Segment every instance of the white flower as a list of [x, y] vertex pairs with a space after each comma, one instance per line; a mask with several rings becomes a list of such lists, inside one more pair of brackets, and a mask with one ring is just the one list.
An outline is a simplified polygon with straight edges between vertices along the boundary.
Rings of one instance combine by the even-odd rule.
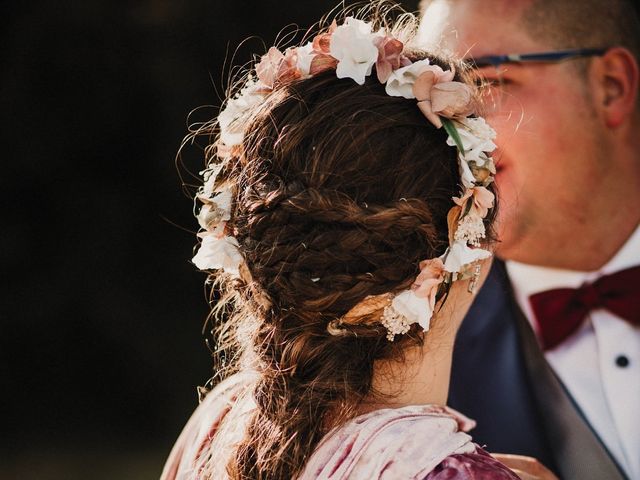
[[[483, 118], [465, 118], [455, 125], [465, 151], [464, 154], [466, 161], [474, 161], [479, 166], [483, 165], [487, 157], [483, 152], [491, 152], [497, 147], [493, 141], [496, 136], [495, 131], [487, 124]], [[455, 142], [450, 135], [447, 140], [447, 144], [451, 146], [456, 146]]]
[[380, 34], [371, 33], [371, 24], [349, 17], [344, 24], [336, 28], [331, 36], [330, 47], [330, 55], [338, 61], [336, 72], [337, 78], [351, 78], [360, 85], [364, 84], [366, 76], [370, 75], [378, 56], [378, 50], [373, 40]]
[[222, 222], [227, 222], [231, 216], [231, 196], [230, 191], [226, 190], [217, 195], [213, 200], [209, 201], [203, 205], [197, 217], [199, 223], [202, 228], [210, 232]]
[[224, 165], [223, 163], [212, 163], [204, 170], [198, 173], [203, 177], [204, 184], [200, 191], [200, 195], [206, 198], [211, 198], [214, 194], [215, 181], [216, 181], [218, 175], [222, 169]]
[[475, 184], [475, 177], [467, 161], [464, 156], [460, 153], [458, 156], [459, 164], [459, 170], [462, 183], [465, 188], [472, 188]]
[[391, 306], [397, 313], [405, 318], [407, 324], [417, 323], [422, 327], [424, 331], [428, 331], [433, 311], [427, 298], [423, 298], [416, 296], [412, 290], [407, 290], [394, 297], [392, 301]]
[[223, 220], [228, 220], [230, 217], [232, 198], [232, 193], [230, 188], [224, 188], [215, 193], [215, 197], [214, 195], [209, 201], [216, 204], [217, 208], [224, 212], [225, 219]]
[[297, 48], [297, 67], [302, 75], [302, 78], [306, 78], [310, 77], [310, 66], [312, 61], [315, 54], [313, 51], [313, 42], [308, 42], [307, 44], [301, 47]]
[[208, 204], [204, 204], [201, 208], [197, 216], [196, 217], [201, 228], [208, 230], [216, 226], [222, 220], [223, 216], [221, 211], [217, 209], [214, 205]]
[[244, 134], [245, 121], [248, 114], [255, 106], [263, 102], [266, 94], [264, 85], [254, 81], [249, 81], [245, 87], [233, 98], [229, 100], [218, 117], [218, 122], [220, 129], [220, 138], [223, 143], [228, 146], [238, 145], [242, 143]]
[[428, 59], [424, 59], [393, 71], [386, 83], [385, 91], [388, 95], [396, 97], [403, 97], [409, 99], [414, 99], [413, 86], [418, 76], [424, 72], [430, 64]]
[[481, 167], [487, 169], [490, 173], [495, 175], [496, 171], [494, 162], [492, 157], [485, 153], [484, 153], [479, 156], [479, 161], [475, 162], [477, 167]]
[[[483, 117], [468, 117], [461, 122], [470, 129], [474, 134], [480, 138], [487, 140], [491, 140], [495, 139], [496, 135], [495, 131], [486, 121]], [[490, 151], [489, 149], [484, 151]]]
[[238, 248], [240, 246], [234, 237], [224, 236], [219, 238], [214, 235], [208, 235], [203, 238], [200, 248], [192, 260], [196, 267], [201, 270], [214, 269], [223, 269], [224, 271], [233, 275], [239, 275], [239, 267], [243, 260], [242, 256]]
[[478, 248], [471, 248], [463, 241], [455, 241], [446, 254], [446, 259], [443, 258], [445, 271], [456, 273], [460, 271], [462, 267], [476, 261], [488, 258], [492, 255], [490, 252], [486, 250]]

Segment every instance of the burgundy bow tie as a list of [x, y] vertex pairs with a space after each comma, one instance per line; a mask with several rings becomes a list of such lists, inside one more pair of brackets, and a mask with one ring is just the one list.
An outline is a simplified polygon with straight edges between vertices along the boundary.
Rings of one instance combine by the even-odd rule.
[[590, 311], [600, 308], [605, 309], [635, 325], [640, 325], [640, 266], [617, 272], [600, 278], [591, 284], [586, 284], [577, 289], [566, 288], [546, 291], [532, 295], [530, 301], [537, 321], [544, 350], [553, 349], [576, 331]]

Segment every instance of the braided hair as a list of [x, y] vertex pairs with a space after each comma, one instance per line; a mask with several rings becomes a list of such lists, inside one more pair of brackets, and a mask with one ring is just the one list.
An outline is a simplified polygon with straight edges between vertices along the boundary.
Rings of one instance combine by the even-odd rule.
[[[446, 145], [447, 133], [427, 122], [413, 100], [386, 95], [383, 85], [370, 76], [361, 87], [348, 79], [338, 79], [332, 71], [277, 87], [256, 111], [245, 131], [242, 152], [228, 161], [219, 181], [235, 185], [235, 197], [230, 222], [244, 259], [242, 281], [220, 273], [213, 276], [217, 286], [218, 338], [227, 348], [225, 357], [238, 359], [225, 371], [249, 367], [258, 373], [249, 393], [256, 407], [247, 418], [244, 435], [227, 461], [227, 475], [233, 479], [255, 479], [296, 478], [326, 431], [355, 415], [362, 400], [372, 395], [374, 361], [400, 357], [407, 343], [420, 343], [423, 335], [414, 327], [399, 341], [389, 342], [381, 325], [364, 322], [344, 326], [344, 335], [331, 334], [330, 324], [368, 296], [407, 289], [416, 277], [420, 259], [442, 256], [448, 245], [447, 214], [460, 187], [456, 148]], [[455, 68], [449, 62], [429, 56], [431, 62], [448, 69]], [[217, 462], [215, 440], [207, 456], [209, 462]]]

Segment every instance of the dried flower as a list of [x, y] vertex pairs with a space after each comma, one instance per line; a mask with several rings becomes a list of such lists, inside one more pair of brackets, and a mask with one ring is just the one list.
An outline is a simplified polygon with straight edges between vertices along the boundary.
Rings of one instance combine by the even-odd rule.
[[407, 66], [411, 63], [407, 58], [402, 55], [403, 47], [403, 43], [398, 40], [388, 36], [381, 36], [374, 39], [374, 43], [378, 49], [378, 57], [376, 63], [376, 71], [377, 77], [380, 83], [385, 83], [391, 75], [393, 71], [403, 66]]
[[495, 195], [485, 187], [481, 186], [477, 186], [466, 189], [464, 193], [460, 198], [454, 196], [453, 199], [454, 203], [460, 206], [465, 212], [467, 204], [466, 203], [471, 200], [473, 202], [471, 208], [475, 214], [483, 218], [487, 217], [488, 210], [494, 206]]
[[482, 217], [472, 213], [470, 213], [463, 217], [458, 224], [454, 237], [454, 241], [459, 242], [465, 242], [477, 247], [479, 247], [481, 239], [485, 238], [485, 229]]

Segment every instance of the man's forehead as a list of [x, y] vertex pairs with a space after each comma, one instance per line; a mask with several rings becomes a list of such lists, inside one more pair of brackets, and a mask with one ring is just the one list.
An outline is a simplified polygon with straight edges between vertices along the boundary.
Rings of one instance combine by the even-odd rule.
[[423, 14], [418, 36], [419, 43], [426, 48], [442, 48], [461, 56], [480, 56], [492, 54], [511, 53], [515, 50], [519, 52], [536, 51], [538, 45], [525, 32], [520, 20], [525, 8], [531, 4], [533, 0], [433, 0], [422, 4]]

